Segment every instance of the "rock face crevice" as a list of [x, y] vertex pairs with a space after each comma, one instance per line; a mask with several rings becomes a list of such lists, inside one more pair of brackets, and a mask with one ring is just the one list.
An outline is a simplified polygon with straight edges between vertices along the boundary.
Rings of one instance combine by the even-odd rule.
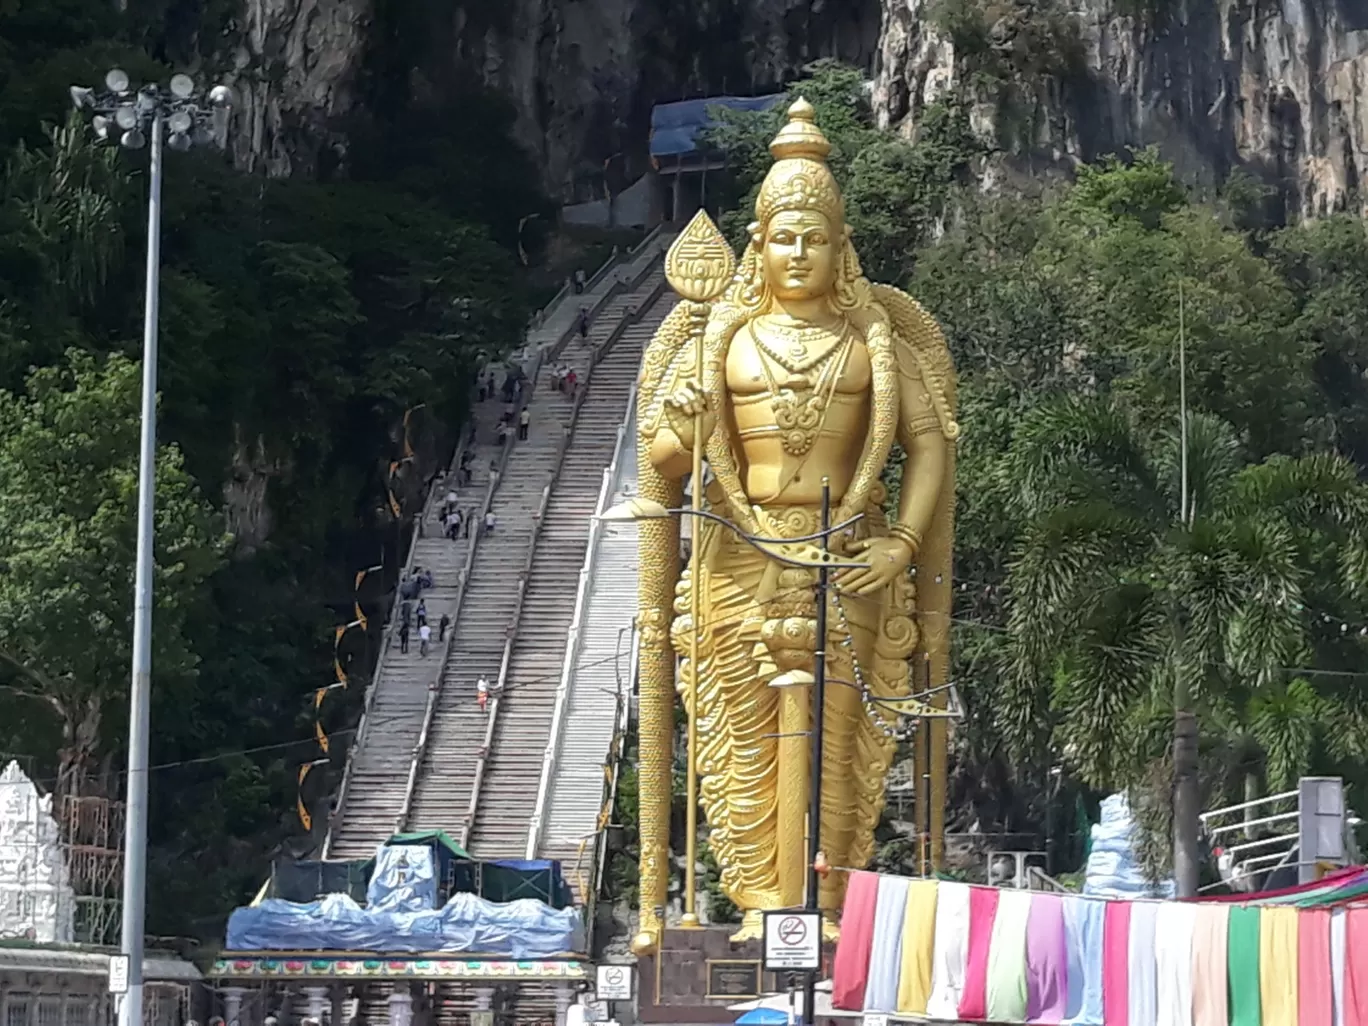
[[1009, 120], [972, 80], [972, 61], [957, 54], [953, 40], [935, 27], [927, 0], [884, 0], [873, 96], [880, 123], [911, 135], [920, 110], [952, 88], [978, 96], [977, 126], [999, 147], [1005, 164], [1061, 168], [1133, 147], [1155, 145], [1191, 180], [1220, 180], [1235, 166], [1250, 170], [1276, 189], [1288, 216], [1316, 216], [1340, 209], [1366, 210], [1357, 185], [1368, 158], [1368, 5], [1358, 0], [1174, 0], [1155, 25], [1123, 14], [1117, 0], [1076, 0], [1072, 6], [1080, 47], [1080, 66], [1074, 75], [1014, 84], [1017, 107]]

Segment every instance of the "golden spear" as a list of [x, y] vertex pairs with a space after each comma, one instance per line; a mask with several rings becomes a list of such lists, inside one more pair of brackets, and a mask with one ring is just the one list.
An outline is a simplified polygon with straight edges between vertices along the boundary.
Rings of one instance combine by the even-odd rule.
[[702, 619], [702, 575], [699, 515], [703, 507], [703, 454], [705, 449], [703, 387], [705, 370], [704, 337], [712, 302], [721, 296], [735, 271], [735, 255], [708, 214], [701, 208], [668, 250], [665, 260], [666, 280], [688, 306], [690, 338], [694, 355], [694, 387], [699, 399], [694, 414], [691, 483], [691, 509], [695, 515], [691, 524], [690, 577], [691, 620], [687, 758], [686, 861], [682, 927], [700, 926], [695, 909], [698, 811], [697, 746], [699, 659], [699, 641]]

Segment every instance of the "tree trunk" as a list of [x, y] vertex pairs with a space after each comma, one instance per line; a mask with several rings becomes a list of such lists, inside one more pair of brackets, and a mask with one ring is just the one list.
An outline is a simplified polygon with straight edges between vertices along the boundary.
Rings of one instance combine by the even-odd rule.
[[63, 744], [59, 754], [58, 779], [53, 814], [60, 817], [62, 801], [66, 796], [77, 796], [81, 794], [98, 741], [101, 722], [102, 704], [98, 698], [91, 697], [82, 702], [54, 702], [63, 719]]
[[1190, 707], [1190, 697], [1185, 686], [1181, 683], [1175, 687], [1173, 751], [1173, 869], [1177, 898], [1192, 898], [1197, 894], [1200, 860], [1199, 842], [1200, 802], [1198, 783], [1198, 732], [1196, 718]]
[[[1244, 776], [1243, 795], [1243, 801], [1247, 803], [1255, 801], [1262, 797], [1259, 779], [1258, 775], [1252, 772], [1246, 772]], [[1243, 819], [1246, 824], [1244, 831], [1244, 840], [1251, 841], [1256, 839], [1258, 830], [1248, 824], [1259, 816], [1256, 806], [1249, 806], [1244, 810]]]

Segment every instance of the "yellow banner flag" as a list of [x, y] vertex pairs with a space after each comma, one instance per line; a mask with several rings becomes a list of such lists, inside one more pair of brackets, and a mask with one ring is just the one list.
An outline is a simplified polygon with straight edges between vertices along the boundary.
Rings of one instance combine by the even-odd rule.
[[320, 722], [316, 720], [315, 725], [316, 738], [320, 748], [326, 755], [329, 751], [330, 741], [323, 729]]
[[303, 784], [311, 769], [311, 764], [304, 764], [299, 767], [298, 776], [297, 810], [301, 824], [306, 831], [310, 831], [312, 827], [312, 819], [305, 805], [302, 792]]
[[340, 654], [339, 649], [341, 640], [346, 631], [353, 627], [361, 625], [364, 621], [360, 619], [335, 627], [334, 656], [334, 664], [337, 681], [343, 687], [347, 687], [349, 682], [348, 677], [344, 670], [340, 661]]
[[324, 687], [315, 690], [315, 698], [314, 702], [316, 710], [320, 708], [324, 698], [329, 688]]
[[404, 449], [406, 458], [411, 458], [414, 454], [410, 441], [410, 418], [413, 410], [412, 408], [405, 411], [403, 419], [404, 435]]

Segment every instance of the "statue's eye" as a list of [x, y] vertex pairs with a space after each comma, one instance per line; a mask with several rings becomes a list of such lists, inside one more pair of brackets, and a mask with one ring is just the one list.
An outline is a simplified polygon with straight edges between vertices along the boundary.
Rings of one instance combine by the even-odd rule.
[[814, 233], [808, 236], [808, 243], [811, 245], [826, 245], [828, 240], [824, 234], [820, 233]]
[[772, 237], [772, 241], [779, 245], [792, 245], [795, 239], [792, 233], [785, 231], [781, 231], [775, 233]]

